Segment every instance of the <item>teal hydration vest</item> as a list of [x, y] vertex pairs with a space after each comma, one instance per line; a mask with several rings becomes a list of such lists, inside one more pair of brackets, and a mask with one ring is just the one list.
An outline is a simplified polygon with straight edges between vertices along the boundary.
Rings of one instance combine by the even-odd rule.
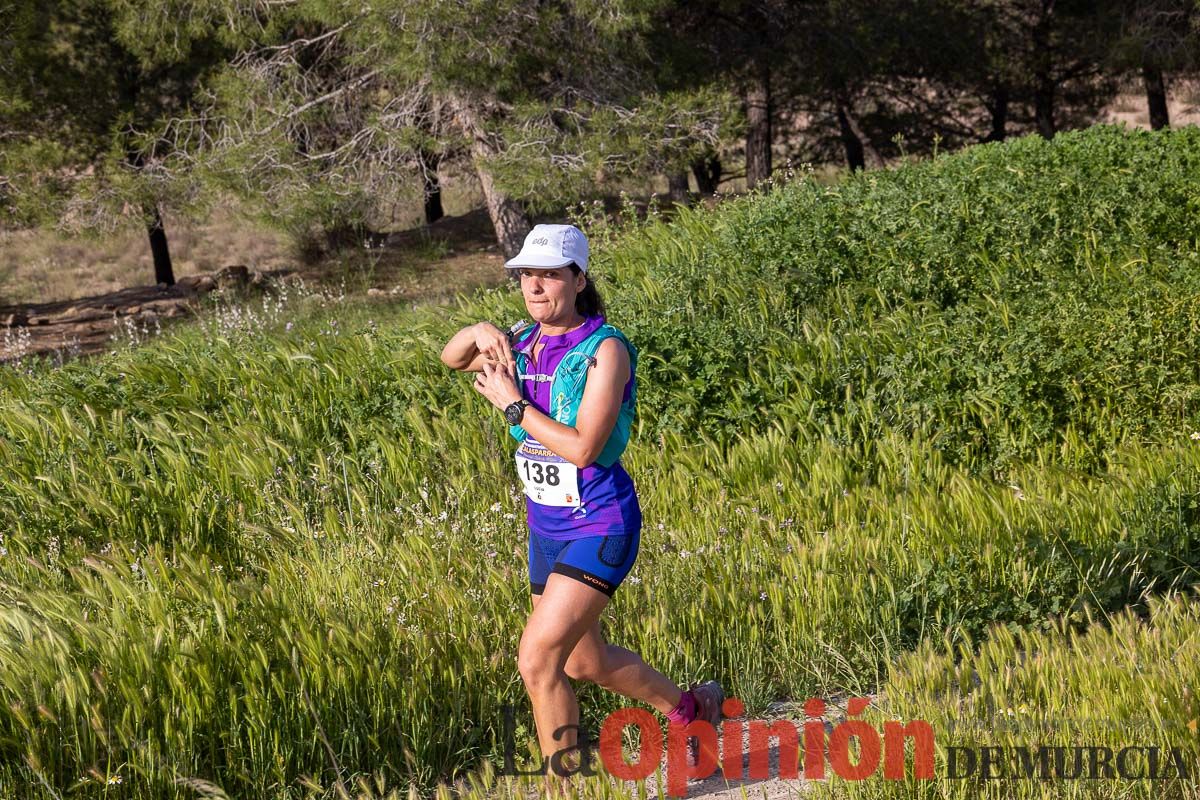
[[[608, 324], [603, 324], [562, 356], [553, 374], [550, 395], [550, 416], [560, 423], [574, 428], [583, 395], [588, 370], [595, 362], [595, 354], [604, 339], [617, 337], [629, 350], [631, 375], [629, 398], [622, 402], [615, 425], [595, 463], [607, 468], [616, 463], [626, 447], [630, 436], [636, 397], [636, 372], [637, 350], [618, 329]], [[527, 354], [517, 351], [516, 358], [518, 377], [528, 372], [530, 364]], [[528, 434], [520, 425], [510, 426], [510, 433], [517, 442], [524, 441]]]

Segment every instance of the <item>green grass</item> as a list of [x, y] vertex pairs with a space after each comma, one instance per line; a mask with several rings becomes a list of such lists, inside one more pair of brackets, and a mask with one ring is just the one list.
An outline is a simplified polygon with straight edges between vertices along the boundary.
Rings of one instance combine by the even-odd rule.
[[[883, 687], [906, 654], [946, 641], [951, 649], [1001, 631], [1039, 636], [1126, 608], [1144, 611], [1157, 594], [1196, 582], [1200, 548], [1200, 408], [1197, 396], [1200, 130], [1136, 133], [1100, 128], [1044, 142], [1032, 137], [823, 186], [803, 179], [748, 198], [619, 231], [589, 230], [611, 317], [640, 348], [639, 418], [627, 459], [647, 519], [637, 566], [606, 617], [606, 634], [679, 682], [716, 676], [755, 713], [773, 699]], [[454, 307], [385, 308], [349, 304], [329, 295], [241, 310], [99, 361], [0, 374], [0, 785], [12, 796], [104, 796], [95, 776], [122, 776], [122, 797], [194, 797], [182, 780], [209, 780], [236, 797], [298, 797], [355, 776], [384, 775], [389, 786], [428, 788], [498, 754], [501, 705], [518, 705], [519, 737], [533, 730], [516, 665], [517, 640], [528, 607], [523, 513], [503, 420], [436, 356], [460, 324], [522, 317], [518, 296], [505, 288], [482, 291]], [[625, 700], [589, 687], [580, 692], [586, 722], [594, 724]]]
[[[1200, 744], [1196, 730], [1200, 708], [1195, 692], [1200, 673], [1200, 603], [1194, 591], [1153, 600], [1146, 619], [1126, 611], [1100, 621], [1083, 634], [1067, 629], [1033, 633], [996, 628], [976, 648], [931, 640], [898, 661], [883, 689], [887, 701], [870, 715], [876, 719], [927, 720], [935, 732], [935, 780], [831, 780], [813, 796], [838, 798], [955, 797], [1037, 798], [1048, 797], [1194, 797]], [[1113, 778], [1089, 778], [1092, 757], [1085, 754], [1078, 767], [1072, 751], [1058, 770], [1081, 777], [1050, 782], [1026, 779], [1014, 762], [992, 771], [990, 780], [971, 779], [948, 778], [949, 747], [978, 749], [982, 747], [1108, 747]], [[1179, 780], [1170, 748], [1179, 750], [1192, 780]], [[1160, 747], [1159, 777], [1151, 778], [1147, 747]], [[1117, 755], [1125, 748], [1142, 748], [1126, 755], [1124, 778], [1118, 772]], [[1045, 768], [1033, 761], [1035, 773], [1055, 774], [1053, 755]]]

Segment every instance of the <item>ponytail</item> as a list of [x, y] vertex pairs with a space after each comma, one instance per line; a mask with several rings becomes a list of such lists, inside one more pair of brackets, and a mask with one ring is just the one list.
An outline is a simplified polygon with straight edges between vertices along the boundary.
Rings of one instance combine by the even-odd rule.
[[[600, 316], [605, 316], [605, 307], [602, 299], [591, 276], [585, 273], [586, 284], [583, 290], [578, 293], [575, 303], [576, 312], [585, 317]], [[570, 267], [573, 274], [578, 275], [582, 270], [573, 262]]]

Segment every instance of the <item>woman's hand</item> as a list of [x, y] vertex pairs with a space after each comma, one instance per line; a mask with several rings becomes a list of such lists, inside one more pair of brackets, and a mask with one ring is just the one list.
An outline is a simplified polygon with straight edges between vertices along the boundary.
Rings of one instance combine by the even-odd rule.
[[490, 322], [479, 322], [473, 328], [475, 349], [490, 362], [506, 367], [512, 373], [515, 369], [513, 355], [507, 334]]
[[505, 365], [515, 373], [515, 359], [506, 333], [489, 322], [482, 322], [467, 326], [458, 331], [443, 348], [441, 359], [443, 363], [455, 370], [479, 372], [486, 363]]
[[481, 371], [476, 377], [473, 387], [490, 402], [493, 406], [502, 411], [508, 406], [522, 398], [511, 369], [503, 365], [495, 365], [485, 362]]

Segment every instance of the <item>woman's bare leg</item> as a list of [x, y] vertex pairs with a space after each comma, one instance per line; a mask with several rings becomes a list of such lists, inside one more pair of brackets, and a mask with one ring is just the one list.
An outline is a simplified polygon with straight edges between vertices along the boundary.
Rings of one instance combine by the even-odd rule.
[[[664, 714], [672, 710], [678, 702], [683, 690], [663, 674], [646, 664], [640, 655], [625, 648], [606, 643], [598, 619], [579, 640], [564, 665], [565, 674], [573, 680], [593, 683], [623, 696], [642, 701]], [[532, 605], [536, 609], [541, 599], [541, 595], [532, 595]]]
[[[558, 574], [551, 574], [540, 598], [534, 600], [534, 607], [521, 636], [518, 658], [518, 667], [531, 701], [540, 749], [546, 762], [546, 794], [567, 789], [570, 783], [566, 777], [556, 781], [554, 753], [578, 745], [579, 706], [565, 670], [566, 662], [579, 641], [596, 623], [610, 598], [598, 590]], [[575, 768], [572, 760], [559, 768]], [[578, 757], [577, 751], [570, 756]]]
[[[550, 760], [555, 752], [576, 746], [578, 739], [579, 707], [569, 679], [588, 681], [627, 697], [643, 701], [665, 714], [677, 705], [683, 690], [659, 672], [648, 666], [636, 652], [604, 642], [598, 619], [610, 600], [606, 595], [580, 582], [552, 572], [542, 595], [532, 595], [533, 609], [522, 635], [519, 654], [519, 668], [531, 700], [541, 750], [547, 761], [547, 793], [567, 791], [569, 784], [568, 778], [555, 779]], [[578, 754], [573, 752], [564, 768], [578, 768]]]

